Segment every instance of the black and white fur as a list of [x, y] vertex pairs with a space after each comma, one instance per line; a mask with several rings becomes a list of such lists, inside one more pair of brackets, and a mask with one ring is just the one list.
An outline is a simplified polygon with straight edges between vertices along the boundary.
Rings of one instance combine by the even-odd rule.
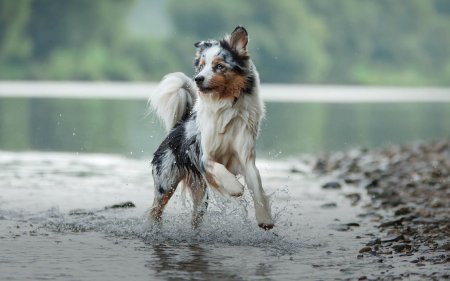
[[255, 164], [255, 146], [261, 120], [264, 115], [264, 105], [259, 96], [259, 77], [255, 67], [247, 52], [248, 35], [245, 28], [238, 26], [233, 32], [222, 40], [209, 40], [196, 43], [197, 50], [195, 60], [196, 75], [194, 81], [182, 73], [173, 73], [166, 75], [148, 101], [165, 124], [168, 134], [155, 153], [152, 163], [155, 188], [155, 195], [150, 218], [156, 222], [160, 222], [164, 207], [180, 183], [189, 189], [193, 200], [193, 211], [192, 224], [195, 228], [200, 224], [202, 217], [208, 206], [208, 196], [205, 190], [209, 187], [227, 196], [241, 196], [245, 187], [237, 180], [236, 175], [243, 175], [246, 183], [253, 197], [257, 222], [260, 227], [267, 230], [273, 228], [273, 222], [269, 200], [263, 189], [259, 172]]

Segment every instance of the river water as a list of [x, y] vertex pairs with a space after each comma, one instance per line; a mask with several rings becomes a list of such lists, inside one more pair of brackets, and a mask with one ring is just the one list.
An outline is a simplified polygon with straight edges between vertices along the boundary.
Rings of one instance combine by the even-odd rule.
[[[378, 262], [376, 257], [357, 258], [358, 252], [377, 232], [370, 220], [357, 215], [365, 212], [361, 207], [367, 199], [362, 192], [362, 202], [353, 207], [345, 195], [362, 190], [345, 185], [339, 190], [325, 190], [320, 186], [330, 179], [312, 177], [307, 165], [293, 161], [258, 161], [265, 188], [270, 195], [276, 226], [272, 231], [263, 231], [257, 227], [249, 194], [237, 200], [227, 200], [211, 192], [212, 201], [203, 225], [197, 232], [190, 228], [190, 198], [179, 189], [166, 209], [162, 229], [154, 228], [147, 220], [146, 214], [152, 201], [153, 191], [149, 161], [108, 155], [25, 152], [20, 153], [0, 152], [0, 252], [0, 280], [261, 280], [320, 280], [383, 276], [418, 270], [433, 271], [433, 267], [419, 269], [397, 257], [399, 266]], [[104, 208], [125, 201], [132, 201], [137, 207], [124, 209]], [[347, 227], [349, 222], [360, 226]]]

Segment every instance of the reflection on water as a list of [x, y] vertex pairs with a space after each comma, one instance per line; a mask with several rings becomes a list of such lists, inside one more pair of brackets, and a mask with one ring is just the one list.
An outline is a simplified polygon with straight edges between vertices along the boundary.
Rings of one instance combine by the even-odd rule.
[[[262, 131], [258, 145], [260, 157], [267, 158], [281, 157], [301, 153], [344, 149], [355, 146], [366, 147], [385, 145], [391, 143], [402, 143], [422, 139], [450, 137], [450, 103], [352, 103], [345, 104], [321, 103], [267, 103], [267, 115], [262, 126]], [[146, 106], [145, 101], [128, 100], [35, 99], [0, 98], [0, 150], [29, 150], [118, 153], [133, 157], [149, 156], [164, 137], [164, 133], [159, 123], [153, 117], [145, 118]]]

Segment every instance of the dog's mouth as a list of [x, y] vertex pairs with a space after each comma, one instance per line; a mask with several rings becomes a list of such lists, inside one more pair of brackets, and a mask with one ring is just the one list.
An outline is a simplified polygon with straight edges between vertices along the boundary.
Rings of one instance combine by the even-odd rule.
[[203, 93], [208, 93], [212, 92], [217, 88], [213, 87], [206, 87], [200, 84], [197, 84], [198, 89]]

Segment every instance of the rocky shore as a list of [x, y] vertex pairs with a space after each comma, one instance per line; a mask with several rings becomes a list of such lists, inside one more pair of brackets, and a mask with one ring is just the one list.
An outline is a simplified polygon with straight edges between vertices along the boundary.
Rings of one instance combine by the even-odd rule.
[[[426, 277], [434, 279], [450, 278], [450, 140], [441, 140], [372, 150], [360, 149], [323, 155], [313, 160], [314, 171], [322, 176], [328, 176], [335, 180], [324, 184], [323, 188], [331, 189], [338, 188], [344, 184], [356, 186], [365, 190], [370, 197], [370, 201], [363, 207], [368, 212], [360, 216], [368, 218], [378, 226], [379, 233], [373, 233], [373, 239], [360, 249], [356, 256], [361, 259], [370, 256], [377, 258], [379, 262], [383, 262], [387, 259], [397, 256], [409, 257], [408, 262], [415, 263], [417, 267], [424, 267], [431, 264], [442, 264], [442, 270]], [[347, 196], [356, 204], [360, 198], [359, 193]], [[398, 278], [410, 276], [402, 275]]]

